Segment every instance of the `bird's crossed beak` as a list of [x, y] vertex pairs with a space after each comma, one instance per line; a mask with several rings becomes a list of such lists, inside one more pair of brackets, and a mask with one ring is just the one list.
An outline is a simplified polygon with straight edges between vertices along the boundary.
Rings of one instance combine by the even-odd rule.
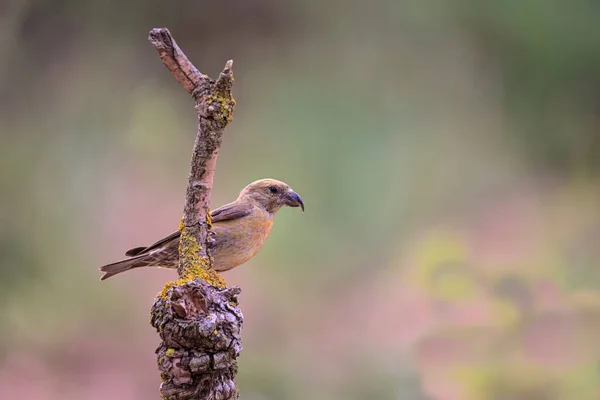
[[291, 207], [301, 207], [301, 208], [304, 213], [304, 204], [301, 198], [296, 192], [292, 191], [289, 191], [285, 196], [285, 204]]

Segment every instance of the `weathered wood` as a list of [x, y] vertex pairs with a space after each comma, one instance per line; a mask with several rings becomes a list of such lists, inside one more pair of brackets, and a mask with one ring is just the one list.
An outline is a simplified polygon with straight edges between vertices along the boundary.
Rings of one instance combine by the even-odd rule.
[[234, 380], [237, 370], [236, 360], [242, 348], [240, 334], [243, 318], [237, 302], [238, 288], [226, 288], [224, 280], [211, 268], [212, 261], [209, 248], [210, 226], [209, 207], [215, 168], [224, 130], [231, 120], [235, 102], [231, 93], [233, 83], [232, 60], [228, 61], [216, 82], [203, 74], [190, 62], [166, 28], [157, 28], [150, 31], [149, 40], [157, 50], [162, 61], [182, 87], [193, 97], [198, 117], [198, 128], [191, 163], [183, 215], [179, 253], [178, 281], [167, 284], [155, 301], [151, 313], [151, 323], [158, 331], [162, 341], [157, 351], [158, 364], [162, 379], [161, 396], [166, 399], [215, 399], [226, 400], [239, 398]]

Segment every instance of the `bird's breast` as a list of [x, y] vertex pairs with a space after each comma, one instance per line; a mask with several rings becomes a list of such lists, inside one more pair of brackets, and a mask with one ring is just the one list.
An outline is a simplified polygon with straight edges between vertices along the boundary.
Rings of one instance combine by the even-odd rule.
[[267, 239], [270, 233], [273, 222], [273, 215], [260, 209], [256, 209], [250, 215], [237, 219], [226, 221], [221, 221], [213, 224], [213, 230], [215, 233], [212, 254], [214, 258], [214, 268], [218, 271], [225, 271], [240, 265], [252, 258], [260, 249]]

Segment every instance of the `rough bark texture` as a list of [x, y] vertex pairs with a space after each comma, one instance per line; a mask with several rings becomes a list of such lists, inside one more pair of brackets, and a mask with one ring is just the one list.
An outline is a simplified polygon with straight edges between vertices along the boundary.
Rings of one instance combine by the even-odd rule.
[[178, 273], [181, 278], [176, 282], [167, 284], [155, 301], [151, 313], [151, 323], [158, 331], [163, 342], [157, 350], [158, 364], [163, 382], [160, 390], [162, 398], [169, 399], [235, 399], [239, 396], [234, 380], [237, 370], [236, 359], [240, 353], [242, 346], [240, 335], [243, 319], [237, 303], [238, 287], [226, 289], [224, 280], [211, 268], [209, 206], [215, 168], [224, 129], [230, 121], [235, 103], [231, 94], [233, 81], [232, 61], [228, 61], [216, 82], [199, 72], [178, 46], [166, 27], [150, 30], [149, 40], [157, 50], [162, 61], [182, 87], [192, 95], [198, 116], [198, 128], [191, 163], [182, 222]]
[[162, 342], [157, 350], [159, 368], [163, 382], [160, 389], [162, 397], [168, 399], [235, 399], [239, 396], [234, 379], [237, 372], [236, 360], [242, 348], [240, 333], [243, 317], [237, 305], [237, 296], [240, 292], [240, 288], [219, 289], [200, 280], [193, 280], [185, 284], [171, 288], [171, 296], [166, 299], [159, 297], [152, 307], [151, 316], [151, 323], [159, 332]]

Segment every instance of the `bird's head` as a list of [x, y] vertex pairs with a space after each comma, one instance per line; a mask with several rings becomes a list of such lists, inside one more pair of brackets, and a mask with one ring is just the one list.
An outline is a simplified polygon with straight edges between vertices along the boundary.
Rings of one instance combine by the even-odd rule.
[[251, 201], [263, 209], [271, 213], [274, 213], [284, 206], [299, 207], [304, 211], [304, 205], [300, 196], [289, 187], [286, 183], [272, 179], [262, 179], [251, 183], [242, 190], [239, 196], [240, 199], [245, 198]]

